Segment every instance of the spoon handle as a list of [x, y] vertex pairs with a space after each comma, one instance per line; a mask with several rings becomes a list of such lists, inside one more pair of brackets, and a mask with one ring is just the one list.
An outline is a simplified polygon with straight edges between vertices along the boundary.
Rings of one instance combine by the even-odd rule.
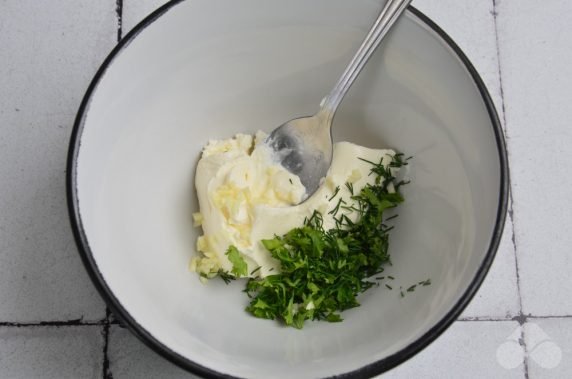
[[385, 36], [395, 22], [404, 11], [412, 0], [388, 0], [377, 19], [339, 80], [324, 102], [319, 113], [326, 125], [330, 126], [337, 108], [345, 95], [381, 41]]

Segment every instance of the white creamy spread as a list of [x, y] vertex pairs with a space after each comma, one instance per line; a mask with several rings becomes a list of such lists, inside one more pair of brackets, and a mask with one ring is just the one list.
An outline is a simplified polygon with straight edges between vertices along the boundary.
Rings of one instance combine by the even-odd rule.
[[200, 213], [194, 214], [195, 223], [202, 226], [204, 234], [197, 239], [197, 248], [200, 256], [192, 258], [190, 269], [208, 277], [214, 276], [220, 269], [229, 273], [233, 266], [225, 254], [229, 246], [235, 245], [248, 265], [248, 272], [262, 277], [279, 272], [279, 264], [262, 245], [261, 240], [284, 234], [293, 228], [298, 227], [317, 210], [322, 214], [324, 230], [335, 227], [333, 216], [328, 213], [337, 206], [340, 197], [346, 201], [348, 206], [352, 203], [346, 183], [351, 183], [356, 194], [367, 184], [373, 184], [375, 176], [369, 175], [372, 165], [360, 159], [387, 165], [395, 153], [391, 150], [370, 149], [347, 142], [341, 142], [334, 145], [332, 164], [323, 185], [307, 200], [299, 204], [305, 197], [305, 189], [296, 175], [290, 173], [279, 164], [272, 161], [269, 148], [263, 143], [266, 138], [264, 133], [260, 132], [255, 136], [240, 134], [231, 139], [220, 141], [211, 141], [204, 149], [196, 170], [195, 180], [200, 209]]

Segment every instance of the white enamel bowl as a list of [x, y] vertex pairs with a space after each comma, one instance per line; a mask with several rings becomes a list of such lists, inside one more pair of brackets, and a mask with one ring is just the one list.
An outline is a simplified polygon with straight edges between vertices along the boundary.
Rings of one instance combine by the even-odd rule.
[[388, 370], [423, 349], [455, 320], [483, 281], [499, 243], [507, 206], [508, 182], [506, 155], [500, 123], [485, 87], [468, 60], [444, 32], [414, 8], [410, 10], [379, 49], [346, 98], [335, 119], [334, 138], [379, 148], [391, 147], [414, 157], [407, 173], [412, 182], [404, 188], [406, 203], [401, 207], [390, 247], [393, 263], [387, 273], [395, 277], [393, 288], [405, 287], [430, 277], [432, 284], [401, 298], [397, 289], [375, 288], [359, 296], [362, 306], [343, 313], [344, 323], [309, 322], [302, 331], [280, 326], [275, 322], [253, 318], [243, 310], [247, 302], [242, 281], [226, 287], [219, 279], [204, 286], [188, 268], [199, 230], [192, 228], [191, 213], [198, 209], [194, 189], [194, 171], [201, 149], [210, 138], [226, 138], [240, 132], [269, 131], [292, 117], [313, 114], [343, 69], [381, 8], [381, 0], [191, 0], [170, 2], [141, 23], [114, 49], [95, 77], [80, 108], [70, 146], [68, 181], [70, 213], [76, 239], [90, 276], [113, 311], [131, 331], [160, 354], [199, 375], [262, 378], [335, 376], [366, 377]]

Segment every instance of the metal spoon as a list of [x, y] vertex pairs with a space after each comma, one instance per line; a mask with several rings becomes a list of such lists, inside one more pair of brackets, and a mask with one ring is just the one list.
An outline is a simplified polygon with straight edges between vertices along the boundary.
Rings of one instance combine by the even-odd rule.
[[306, 193], [308, 197], [317, 190], [322, 180], [326, 175], [331, 163], [333, 149], [332, 145], [331, 126], [336, 110], [352, 84], [387, 33], [412, 0], [388, 0], [371, 29], [334, 88], [326, 98], [318, 112], [312, 116], [293, 119], [283, 124], [272, 132], [265, 142], [272, 148], [277, 160], [288, 170], [298, 176], [306, 189]]

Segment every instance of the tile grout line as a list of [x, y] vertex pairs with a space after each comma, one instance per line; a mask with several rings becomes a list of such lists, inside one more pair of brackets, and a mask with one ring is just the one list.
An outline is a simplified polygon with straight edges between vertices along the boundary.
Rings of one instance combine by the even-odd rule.
[[542, 316], [531, 315], [529, 314], [526, 318], [527, 320], [532, 319], [572, 319], [572, 315], [540, 315]]
[[[519, 315], [513, 318], [519, 323], [521, 330], [521, 335], [519, 339], [519, 343], [522, 347], [524, 351], [524, 358], [523, 362], [524, 368], [524, 375], [525, 379], [529, 379], [529, 372], [528, 351], [525, 339], [525, 331], [523, 326], [527, 319], [523, 311], [523, 305], [517, 246], [517, 242], [515, 230], [514, 209], [514, 204], [512, 188], [512, 183], [509, 176], [509, 207], [508, 212], [509, 218], [512, 228], [512, 234], [511, 238], [515, 257], [516, 281], [519, 307]], [[497, 59], [501, 102], [502, 118], [506, 143], [507, 154], [509, 153], [508, 142], [509, 141], [506, 113], [506, 104], [504, 90], [500, 49], [500, 44], [498, 24], [497, 0], [492, 0], [493, 12], [492, 11], [494, 25]]]
[[[104, 340], [103, 349], [102, 377], [104, 379], [114, 379], [110, 369], [110, 364], [108, 350], [109, 352], [109, 343], [110, 325], [117, 323], [110, 321], [111, 315], [110, 309], [106, 306], [106, 314], [105, 318], [103, 322], [103, 328], [102, 332]], [[123, 0], [116, 0], [116, 5], [115, 9], [117, 22], [117, 40], [118, 44], [121, 40], [123, 35], [122, 25], [123, 27]]]
[[[514, 212], [514, 205], [512, 193], [512, 183], [510, 183], [509, 206], [508, 212], [509, 218], [512, 228], [511, 240], [515, 254], [517, 289], [520, 316], [524, 318], [522, 303], [522, 296], [520, 282], [520, 276], [517, 249], [517, 243], [515, 231]], [[506, 110], [505, 105], [504, 88], [503, 84], [501, 63], [500, 56], [500, 47], [498, 33], [497, 19], [498, 13], [496, 10], [496, 4], [497, 0], [493, 0], [493, 16], [495, 31], [496, 47], [498, 67], [499, 81], [501, 101], [502, 117], [506, 139], [508, 139], [507, 133]], [[508, 150], [508, 144], [507, 146], [507, 152]]]
[[572, 319], [572, 315], [542, 315], [538, 316], [534, 315], [526, 315], [524, 316], [515, 316], [511, 318], [507, 318], [483, 317], [478, 316], [476, 317], [465, 317], [459, 318], [455, 321], [468, 322], [488, 322], [486, 321], [498, 322], [515, 321], [521, 324], [521, 320], [527, 321], [537, 319], [549, 319], [547, 320], [556, 319]]
[[110, 324], [111, 311], [106, 306], [106, 316], [103, 325], [102, 333], [104, 341], [103, 348], [102, 379], [113, 379], [112, 373], [111, 373], [110, 369], [108, 352], [109, 348], [109, 333], [111, 322]]
[[[103, 327], [107, 325], [111, 326], [115, 325], [123, 327], [119, 321], [115, 320], [108, 320], [104, 319], [96, 321], [82, 321], [82, 319], [74, 319], [76, 320], [54, 321], [26, 322], [14, 322], [8, 321], [0, 322], [0, 327], [17, 328], [51, 327], [57, 328], [62, 327], [87, 326], [98, 326]], [[517, 316], [510, 318], [480, 317], [466, 317], [458, 318], [457, 321], [466, 322], [499, 322], [516, 321], [520, 323], [523, 319], [527, 321], [531, 319], [572, 319], [572, 314], [570, 315], [533, 315]]]
[[484, 316], [484, 317], [477, 316], [475, 317], [465, 317], [459, 318], [455, 321], [466, 322], [508, 322], [517, 321], [518, 323], [518, 316], [510, 318], [506, 318], [488, 317]]
[[[110, 309], [106, 305], [106, 315], [103, 324], [103, 328], [102, 332], [104, 340], [103, 349], [102, 377], [104, 379], [114, 379], [110, 369], [110, 365], [108, 352], [109, 348], [109, 343], [110, 325], [116, 323], [110, 321], [111, 313]], [[115, 9], [117, 22], [117, 40], [118, 44], [121, 40], [123, 35], [122, 25], [123, 27], [123, 0], [116, 0], [116, 5]]]
[[[69, 320], [59, 321], [50, 321], [28, 322], [12, 322], [8, 321], [4, 322], [0, 322], [0, 327], [13, 327], [17, 328], [32, 327], [59, 327], [82, 326], [102, 326], [106, 323], [105, 319], [97, 321], [84, 321], [80, 317], [80, 319]], [[120, 324], [116, 321], [113, 321], [109, 324]]]
[[486, 317], [475, 316], [477, 317], [465, 317], [459, 318], [455, 321], [466, 322], [502, 322], [515, 321], [522, 325], [522, 319], [526, 322], [530, 320], [541, 319], [545, 319], [549, 320], [554, 319], [572, 319], [572, 315], [549, 315], [533, 316], [534, 315], [519, 316], [521, 315], [510, 318], [506, 318]]
[[123, 32], [122, 33], [123, 13], [123, 0], [116, 0], [116, 7], [115, 12], [116, 10], [117, 26], [117, 43], [121, 40]]

